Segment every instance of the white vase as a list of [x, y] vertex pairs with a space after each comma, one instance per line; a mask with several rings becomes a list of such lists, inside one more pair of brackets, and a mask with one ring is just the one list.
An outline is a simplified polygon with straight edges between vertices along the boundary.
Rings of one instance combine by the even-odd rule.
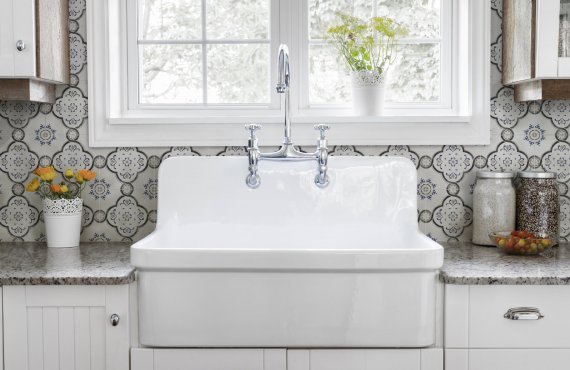
[[381, 74], [376, 71], [372, 72], [368, 71], [353, 71], [351, 74], [352, 83], [353, 105], [354, 114], [358, 116], [378, 116], [383, 114], [384, 99], [385, 83], [387, 72]]
[[81, 228], [82, 210], [82, 198], [74, 198], [72, 199], [55, 199], [57, 200], [47, 199], [43, 199], [44, 220], [48, 247], [75, 247], [79, 246]]

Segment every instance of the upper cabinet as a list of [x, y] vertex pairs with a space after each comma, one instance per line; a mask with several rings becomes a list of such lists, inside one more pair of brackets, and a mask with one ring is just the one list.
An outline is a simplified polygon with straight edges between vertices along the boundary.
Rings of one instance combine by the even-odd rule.
[[515, 101], [521, 101], [547, 99], [570, 99], [570, 0], [503, 0], [503, 84], [515, 86]]
[[54, 89], [54, 84], [69, 84], [69, 47], [68, 24], [68, 0], [0, 0], [0, 100], [27, 100], [43, 102], [54, 102], [55, 98]]

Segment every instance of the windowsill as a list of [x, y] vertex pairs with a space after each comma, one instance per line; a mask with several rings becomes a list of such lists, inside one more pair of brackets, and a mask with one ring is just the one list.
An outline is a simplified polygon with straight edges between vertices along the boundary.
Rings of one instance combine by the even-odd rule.
[[[439, 145], [452, 144], [477, 145], [489, 143], [489, 132], [481, 129], [489, 122], [476, 122], [477, 117], [461, 116], [421, 117], [417, 116], [399, 117], [305, 117], [292, 118], [292, 134], [295, 145], [315, 145], [317, 134], [314, 130], [314, 124], [323, 123], [330, 124], [328, 135], [329, 145]], [[158, 123], [148, 119], [113, 119], [106, 125], [106, 129], [90, 135], [90, 145], [95, 146], [207, 146], [245, 146], [248, 137], [243, 124], [237, 124], [236, 120], [249, 123], [257, 120], [244, 121], [234, 116], [230, 122], [224, 122], [211, 117], [212, 122], [204, 123], [190, 123], [186, 120], [175, 123]], [[279, 145], [283, 139], [283, 117], [273, 117], [260, 120], [264, 128], [258, 132], [259, 144], [263, 146]]]

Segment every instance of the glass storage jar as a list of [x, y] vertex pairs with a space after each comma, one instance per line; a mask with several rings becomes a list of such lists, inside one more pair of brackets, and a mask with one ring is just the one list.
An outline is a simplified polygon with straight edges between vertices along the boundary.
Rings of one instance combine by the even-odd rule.
[[516, 203], [517, 201], [517, 230], [524, 230], [544, 237], [551, 238], [554, 244], [558, 244], [559, 232], [559, 215], [560, 211], [558, 187], [555, 173], [545, 172], [528, 172], [518, 172], [518, 181]]
[[477, 171], [477, 178], [473, 193], [473, 235], [472, 240], [473, 244], [494, 246], [489, 237], [489, 233], [497, 231], [510, 231], [515, 229], [516, 195], [513, 183], [514, 173], [510, 172]]

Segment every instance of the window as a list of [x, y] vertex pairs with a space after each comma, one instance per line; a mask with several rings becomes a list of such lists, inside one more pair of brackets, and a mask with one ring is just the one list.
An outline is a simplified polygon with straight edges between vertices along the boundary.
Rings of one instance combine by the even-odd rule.
[[302, 60], [302, 66], [308, 71], [308, 98], [303, 103], [304, 107], [327, 106], [346, 106], [352, 99], [349, 79], [343, 64], [338, 60], [336, 50], [327, 44], [325, 38], [327, 29], [336, 22], [335, 12], [339, 11], [365, 18], [373, 16], [386, 16], [396, 19], [409, 30], [407, 37], [399, 40], [398, 56], [390, 69], [389, 82], [385, 99], [388, 107], [451, 107], [450, 94], [443, 94], [451, 91], [451, 47], [452, 5], [451, 0], [373, 0], [337, 1], [308, 0], [307, 20], [303, 19], [302, 25], [308, 25], [302, 37], [304, 49], [308, 63]]
[[132, 25], [134, 31], [130, 34], [133, 53], [128, 57], [136, 62], [131, 67], [138, 71], [138, 78], [134, 78], [133, 91], [128, 91], [134, 98], [132, 103], [144, 106], [161, 105], [216, 106], [225, 105], [251, 105], [270, 106], [272, 101], [270, 90], [270, 52], [271, 40], [278, 37], [271, 32], [270, 26], [271, 0], [228, 1], [224, 0], [136, 0], [128, 2], [127, 14], [138, 14], [138, 22]]
[[[489, 51], [489, 3], [477, 0], [103, 0], [88, 2], [88, 28], [90, 145], [98, 146], [245, 145], [244, 123], [258, 122], [265, 124], [259, 140], [263, 145], [275, 145], [281, 141], [284, 108], [280, 96], [275, 91], [277, 50], [280, 43], [288, 43], [291, 53], [292, 80], [291, 91], [291, 111], [295, 144], [313, 144], [315, 135], [311, 129], [313, 123], [332, 123], [331, 144], [484, 144], [489, 142]], [[356, 117], [352, 114], [349, 78], [335, 51], [324, 39], [327, 27], [334, 24], [337, 10], [366, 18], [378, 15], [395, 17], [409, 29], [409, 35], [399, 41], [399, 51], [395, 64], [390, 68], [385, 113], [383, 117]]]

